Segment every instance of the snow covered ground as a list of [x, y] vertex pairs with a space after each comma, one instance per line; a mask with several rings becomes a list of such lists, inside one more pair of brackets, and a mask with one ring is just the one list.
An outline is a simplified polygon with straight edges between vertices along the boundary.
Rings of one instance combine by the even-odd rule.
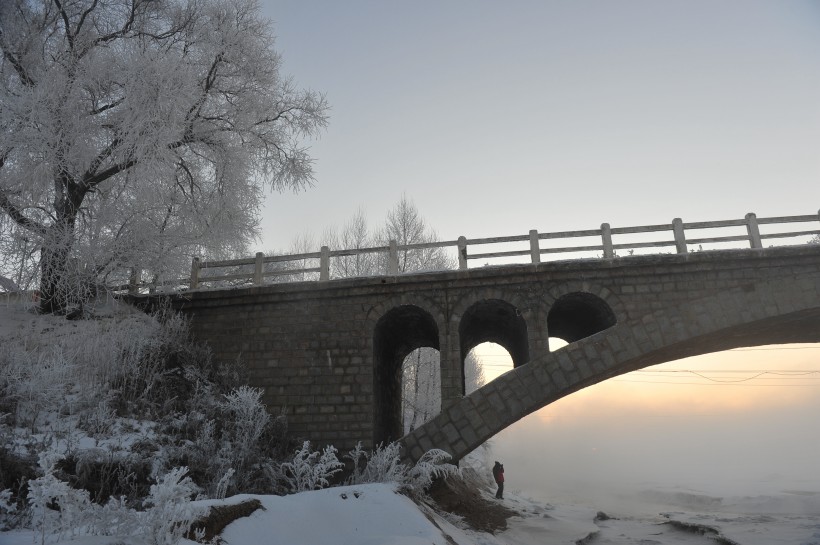
[[[559, 545], [563, 544], [626, 545], [693, 545], [722, 543], [726, 545], [820, 545], [820, 494], [816, 492], [795, 492], [756, 498], [719, 498], [682, 491], [646, 491], [640, 496], [613, 498], [605, 502], [612, 508], [604, 511], [586, 503], [548, 503], [511, 493], [502, 502], [522, 515], [509, 520], [509, 529], [494, 535], [467, 530], [451, 517], [445, 518], [399, 494], [388, 483], [333, 488], [287, 496], [237, 496], [220, 501], [210, 500], [196, 503], [205, 506], [235, 503], [254, 497], [259, 498], [264, 508], [229, 525], [222, 534], [225, 545], [381, 545]], [[137, 536], [79, 538], [61, 542], [79, 545], [141, 545], [149, 542]], [[40, 541], [32, 532], [0, 532], [0, 542], [4, 545], [24, 545]]]
[[544, 545], [576, 544], [627, 545], [694, 545], [715, 543], [749, 545], [820, 545], [820, 491], [789, 491], [765, 496], [720, 498], [685, 490], [646, 490], [637, 494], [612, 495], [598, 504], [583, 500], [549, 503], [512, 493], [502, 502], [522, 515], [510, 519], [507, 531], [492, 535], [466, 530], [451, 518], [447, 520], [423, 507], [419, 508], [405, 497], [395, 494], [388, 484], [330, 489], [281, 498], [273, 497], [262, 498], [266, 510], [230, 525], [223, 535], [228, 545], [281, 544], [373, 544]]
[[536, 515], [510, 521], [510, 530], [498, 536], [501, 543], [512, 545], [529, 545], [537, 543], [568, 543], [667, 545], [713, 543], [752, 545], [820, 545], [820, 492], [786, 493], [770, 496], [721, 498], [680, 490], [647, 490], [637, 494], [616, 495], [595, 505], [590, 502], [556, 503], [538, 516], [538, 502], [513, 496], [509, 501], [512, 507]]

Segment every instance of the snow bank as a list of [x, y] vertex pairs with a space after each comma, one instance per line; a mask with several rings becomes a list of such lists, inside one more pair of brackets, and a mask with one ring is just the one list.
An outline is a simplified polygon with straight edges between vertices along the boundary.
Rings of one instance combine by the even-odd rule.
[[[448, 541], [434, 524], [426, 518], [410, 499], [396, 492], [394, 484], [370, 484], [332, 488], [280, 497], [242, 495], [233, 497], [220, 503], [234, 503], [257, 497], [265, 508], [227, 526], [222, 535], [225, 545], [293, 545], [298, 544], [371, 545], [447, 545]], [[196, 502], [215, 506], [221, 502]]]

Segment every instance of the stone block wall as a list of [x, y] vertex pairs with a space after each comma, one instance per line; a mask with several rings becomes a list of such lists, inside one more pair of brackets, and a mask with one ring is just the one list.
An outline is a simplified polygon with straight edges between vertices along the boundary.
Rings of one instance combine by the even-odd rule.
[[[649, 316], [655, 312], [726, 293], [746, 293], [762, 282], [778, 280], [789, 284], [807, 277], [819, 294], [820, 288], [813, 283], [820, 275], [820, 245], [769, 249], [644, 256], [495, 267], [436, 273], [285, 284], [218, 290], [201, 289], [174, 296], [173, 305], [190, 316], [194, 336], [209, 343], [218, 361], [239, 362], [246, 367], [251, 385], [264, 388], [264, 401], [273, 413], [285, 412], [292, 432], [319, 445], [334, 444], [343, 452], [352, 448], [359, 439], [369, 448], [377, 440], [374, 425], [374, 332], [379, 319], [392, 309], [402, 305], [415, 305], [430, 315], [437, 325], [442, 359], [442, 388], [444, 409], [457, 404], [462, 396], [462, 353], [458, 330], [462, 317], [476, 303], [489, 300], [503, 301], [514, 307], [526, 323], [530, 359], [548, 353], [548, 322], [551, 305], [566, 293], [586, 292], [600, 298], [611, 308], [619, 324]], [[692, 308], [690, 320], [709, 320]], [[515, 395], [502, 390], [497, 395]]]

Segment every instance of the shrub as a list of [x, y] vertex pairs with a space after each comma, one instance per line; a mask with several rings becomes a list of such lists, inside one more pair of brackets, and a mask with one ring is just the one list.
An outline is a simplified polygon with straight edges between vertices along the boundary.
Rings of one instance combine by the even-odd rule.
[[433, 479], [459, 473], [458, 467], [447, 463], [452, 457], [444, 450], [434, 449], [426, 452], [412, 468], [401, 462], [401, 446], [397, 443], [392, 443], [385, 446], [380, 446], [374, 451], [368, 452], [362, 449], [360, 441], [354, 450], [350, 451], [348, 456], [353, 462], [353, 471], [347, 482], [351, 484], [361, 484], [373, 482], [394, 482], [399, 484], [400, 491], [414, 497], [422, 497], [433, 482]]
[[70, 453], [55, 464], [56, 474], [75, 488], [88, 491], [92, 501], [101, 505], [107, 503], [111, 497], [124, 499], [132, 505], [138, 505], [150, 490], [152, 467], [150, 460], [136, 454], [97, 448], [93, 449], [85, 449]]
[[20, 490], [27, 481], [36, 476], [34, 468], [36, 464], [36, 459], [28, 457], [21, 456], [5, 446], [0, 445], [0, 489]]
[[72, 535], [80, 529], [88, 525], [92, 508], [88, 492], [84, 490], [77, 490], [55, 476], [55, 461], [53, 456], [44, 454], [40, 458], [39, 464], [43, 475], [28, 482], [28, 501], [31, 508], [31, 513], [33, 528], [40, 533], [42, 539], [46, 535], [56, 536], [61, 539]]
[[375, 450], [369, 453], [361, 448], [361, 442], [358, 442], [354, 450], [350, 451], [347, 457], [353, 461], [353, 471], [347, 482], [351, 484], [359, 484], [381, 482], [390, 482], [403, 483], [408, 478], [408, 467], [400, 462], [400, 444], [392, 443], [385, 446], [380, 446]]
[[445, 478], [449, 475], [454, 474], [458, 474], [459, 470], [457, 466], [447, 463], [451, 458], [451, 454], [439, 449], [431, 449], [424, 454], [409, 471], [407, 479], [403, 484], [403, 489], [410, 495], [416, 497], [423, 496], [432, 484], [434, 478]]
[[187, 475], [188, 468], [182, 467], [173, 469], [161, 478], [156, 485], [152, 485], [146, 502], [151, 508], [143, 515], [143, 526], [145, 533], [155, 545], [172, 545], [178, 542], [188, 531], [194, 521], [200, 516], [204, 514], [204, 509], [195, 509], [191, 504], [192, 497], [199, 489]]
[[[189, 467], [191, 478], [204, 489], [208, 497], [240, 491], [246, 493], [263, 493], [278, 492], [281, 479], [276, 460], [282, 459], [289, 445], [286, 434], [287, 424], [284, 416], [271, 417], [260, 400], [262, 391], [244, 386], [223, 395], [220, 401], [212, 391], [204, 391], [190, 400], [193, 407], [188, 413], [177, 413], [164, 420], [168, 427], [163, 431], [170, 442], [163, 447], [167, 457], [161, 462], [163, 467], [182, 465]], [[222, 478], [229, 470], [234, 472], [230, 480], [221, 482]]]
[[123, 498], [112, 498], [103, 506], [92, 503], [87, 490], [77, 490], [57, 477], [53, 456], [45, 455], [40, 457], [40, 466], [43, 472], [42, 476], [29, 482], [29, 499], [32, 528], [39, 533], [43, 543], [46, 536], [63, 539], [80, 535], [136, 535], [145, 536], [153, 545], [174, 545], [189, 531], [193, 521], [203, 513], [203, 509], [194, 507], [191, 503], [192, 497], [199, 489], [187, 475], [187, 468], [175, 468], [157, 480], [156, 484], [152, 485], [145, 503], [149, 508], [141, 514], [128, 507]]
[[292, 461], [281, 464], [281, 474], [289, 490], [293, 492], [301, 492], [319, 489], [329, 486], [331, 478], [342, 470], [344, 466], [336, 456], [337, 450], [332, 446], [326, 446], [322, 452], [311, 452], [310, 441], [304, 441], [301, 448], [296, 451]]

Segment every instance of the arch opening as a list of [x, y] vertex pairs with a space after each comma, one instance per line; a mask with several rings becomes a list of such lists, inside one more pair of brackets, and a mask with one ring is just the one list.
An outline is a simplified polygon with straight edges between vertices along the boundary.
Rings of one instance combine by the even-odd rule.
[[575, 292], [561, 296], [552, 306], [547, 317], [547, 326], [550, 338], [558, 338], [568, 343], [572, 343], [614, 326], [617, 322], [615, 315], [610, 306], [604, 300], [597, 296], [586, 292]]
[[403, 434], [408, 433], [431, 419], [441, 411], [441, 381], [440, 352], [434, 348], [428, 347], [421, 347], [414, 350], [404, 358], [401, 371], [402, 389], [402, 406]]
[[469, 352], [476, 346], [486, 342], [494, 343], [504, 348], [511, 355], [514, 367], [525, 364], [529, 359], [529, 351], [527, 327], [526, 323], [518, 308], [505, 301], [496, 299], [489, 299], [475, 302], [464, 314], [459, 325], [460, 350], [462, 375], [462, 392], [465, 391], [464, 376], [465, 361]]
[[434, 318], [426, 311], [414, 305], [402, 305], [392, 309], [379, 319], [374, 330], [374, 401], [373, 432], [374, 446], [382, 443], [386, 444], [403, 436], [402, 385], [402, 370], [406, 357], [417, 349], [424, 347], [439, 350], [439, 331]]
[[503, 374], [513, 369], [513, 361], [511, 356], [505, 348], [498, 344], [490, 342], [485, 342], [474, 347], [469, 351], [465, 360], [464, 370], [465, 378], [465, 395], [468, 395]]
[[554, 336], [550, 336], [548, 339], [549, 352], [554, 352], [570, 344], [565, 340], [559, 337]]

